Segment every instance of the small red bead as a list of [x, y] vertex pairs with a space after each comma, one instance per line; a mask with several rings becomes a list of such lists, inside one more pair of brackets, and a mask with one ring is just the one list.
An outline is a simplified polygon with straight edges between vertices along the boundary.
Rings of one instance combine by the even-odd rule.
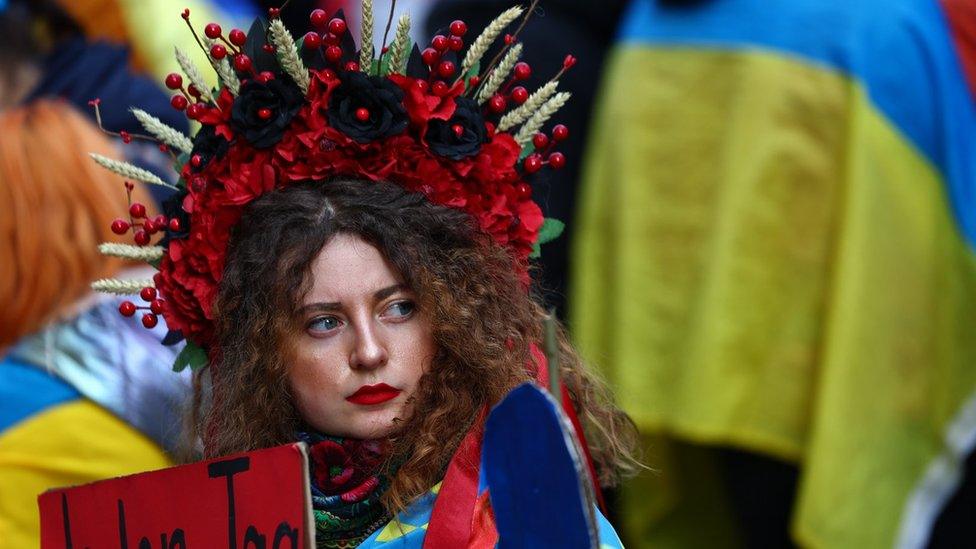
[[322, 42], [328, 45], [339, 45], [340, 41], [340, 37], [330, 32], [326, 32], [321, 35]]
[[422, 80], [416, 80], [415, 82], [415, 86], [422, 92], [426, 92], [428, 88], [428, 84], [426, 81]]
[[270, 119], [273, 114], [272, 109], [265, 107], [258, 109], [258, 115], [262, 120], [266, 120]]
[[531, 75], [531, 68], [528, 63], [524, 62], [520, 62], [515, 65], [514, 70], [514, 77], [518, 80], [524, 80], [528, 79]]
[[369, 109], [362, 107], [356, 109], [355, 113], [355, 117], [360, 121], [364, 122], [370, 119], [370, 114]]
[[438, 74], [441, 78], [447, 78], [451, 77], [454, 73], [456, 68], [454, 63], [450, 61], [442, 61], [438, 66], [437, 70]]
[[169, 220], [168, 227], [171, 232], [180, 232], [182, 227], [179, 218], [173, 218]]
[[201, 167], [202, 163], [202, 159], [201, 155], [197, 154], [193, 154], [190, 159], [190, 163], [193, 168], [197, 168]]
[[345, 64], [345, 70], [349, 72], [355, 72], [360, 70], [360, 64], [354, 61], [350, 61]]
[[266, 83], [270, 81], [275, 79], [274, 73], [270, 71], [262, 71], [257, 75], [256, 80], [262, 83]]
[[448, 48], [448, 41], [446, 37], [442, 35], [435, 35], [431, 41], [431, 46], [439, 52], [445, 52]]
[[150, 238], [149, 233], [144, 230], [138, 230], [134, 235], [134, 240], [137, 245], [144, 246], [150, 243]]
[[563, 65], [563, 69], [568, 69], [575, 65], [577, 61], [576, 57], [570, 54], [569, 54], [564, 58]]
[[158, 144], [158, 148], [161, 152], [165, 153], [169, 152], [169, 148], [167, 144], [163, 143]]
[[463, 135], [464, 131], [463, 125], [462, 127], [460, 124], [456, 124], [452, 126], [452, 129], [455, 134], [456, 138], [460, 139]]
[[147, 313], [142, 316], [142, 323], [145, 328], [150, 329], [155, 327], [158, 323], [158, 318], [155, 314], [151, 313]]
[[532, 190], [531, 186], [523, 182], [519, 182], [515, 187], [516, 195], [518, 199], [524, 200], [530, 198], [532, 195]]
[[503, 40], [505, 45], [510, 45], [514, 40], [514, 36], [510, 34], [505, 34]]
[[143, 230], [150, 235], [156, 234], [158, 232], [158, 228], [153, 220], [146, 220], [143, 224]]
[[167, 88], [172, 89], [180, 89], [182, 86], [182, 76], [177, 73], [171, 73], [166, 76], [165, 80], [165, 84]]
[[235, 69], [239, 72], [246, 72], [251, 70], [252, 64], [250, 57], [245, 54], [237, 54], [234, 58], [233, 64]]
[[434, 66], [440, 58], [440, 53], [436, 49], [432, 48], [425, 48], [422, 52], [421, 56], [424, 64], [430, 67]]
[[524, 160], [523, 166], [526, 172], [531, 174], [537, 172], [542, 166], [542, 159], [540, 155], [536, 154], [531, 154]]
[[190, 11], [188, 8], [184, 8], [181, 14], [181, 16], [184, 20], [188, 20], [190, 16]]
[[305, 48], [310, 49], [315, 49], [321, 46], [322, 41], [320, 35], [313, 31], [309, 31], [304, 37], [303, 44]]
[[262, 46], [262, 50], [266, 52], [271, 54], [275, 53], [275, 47], [271, 44], [263, 44]]
[[507, 104], [505, 99], [502, 95], [496, 94], [490, 98], [489, 103], [489, 109], [494, 113], [499, 114], [505, 111]]
[[120, 314], [126, 317], [132, 317], [135, 313], [137, 309], [135, 304], [130, 301], [124, 301], [119, 304], [119, 309]]
[[467, 26], [465, 22], [460, 20], [456, 20], [451, 23], [449, 28], [450, 32], [453, 36], [460, 37], [465, 35], [467, 31]]
[[469, 86], [472, 87], [477, 86], [480, 82], [480, 77], [476, 75], [473, 75], [469, 80]]
[[186, 109], [186, 113], [188, 118], [195, 120], [204, 114], [204, 106], [199, 103], [194, 103], [189, 105]]
[[168, 220], [167, 220], [166, 216], [162, 214], [157, 214], [153, 219], [154, 223], [161, 229], [165, 226]]
[[569, 130], [565, 125], [559, 124], [554, 126], [552, 132], [552, 136], [555, 141], [563, 141], [569, 137]]
[[337, 45], [333, 45], [326, 48], [325, 53], [325, 58], [331, 62], [336, 62], [340, 60], [343, 53], [341, 48]]
[[117, 219], [112, 222], [111, 227], [111, 231], [117, 235], [121, 235], [128, 231], [130, 227], [129, 223], [122, 219]]
[[328, 28], [329, 32], [338, 36], [342, 35], [346, 32], [347, 28], [347, 24], [343, 19], [339, 18], [334, 18], [329, 21]]
[[142, 204], [137, 202], [130, 205], [129, 212], [132, 217], [137, 219], [145, 217], [146, 213], [146, 207]]
[[540, 150], [546, 147], [549, 143], [549, 139], [547, 135], [543, 133], [539, 132], [533, 136], [533, 144], [536, 150]]
[[337, 74], [331, 69], [324, 69], [321, 73], [322, 77], [329, 80], [337, 78]]
[[442, 96], [446, 95], [449, 89], [446, 83], [442, 81], [436, 81], [433, 85], [432, 90], [434, 94], [438, 96]]
[[227, 52], [226, 47], [221, 44], [214, 44], [210, 50], [210, 54], [213, 58], [218, 60], [222, 59], [227, 56]]
[[123, 142], [127, 144], [131, 142], [131, 136], [128, 132], [124, 130], [120, 130], [119, 135]]
[[162, 314], [163, 310], [163, 305], [164, 301], [161, 299], [153, 299], [150, 304], [150, 309], [154, 314], [158, 315]]
[[157, 298], [157, 292], [155, 288], [150, 286], [148, 286], [141, 289], [139, 294], [143, 301], [149, 302]]
[[280, 8], [273, 7], [268, 9], [268, 13], [269, 19], [277, 19], [280, 15]]
[[513, 89], [511, 93], [511, 97], [514, 102], [521, 105], [529, 98], [529, 94], [526, 88], [521, 86], [518, 86]]
[[223, 32], [219, 24], [214, 23], [210, 23], [205, 26], [204, 31], [205, 34], [208, 38], [215, 39], [219, 38]]
[[243, 46], [246, 42], [247, 37], [244, 31], [235, 28], [231, 30], [228, 37], [230, 42], [236, 46]]
[[320, 9], [315, 9], [311, 11], [309, 18], [312, 25], [318, 27], [322, 26], [326, 23], [328, 18], [327, 14], [324, 10]]
[[564, 167], [566, 163], [566, 159], [563, 153], [558, 152], [554, 152], [548, 156], [548, 162], [551, 167], [555, 169], [560, 169]]
[[187, 88], [187, 92], [192, 96], [198, 99], [201, 95], [200, 91], [193, 84], [189, 84]]

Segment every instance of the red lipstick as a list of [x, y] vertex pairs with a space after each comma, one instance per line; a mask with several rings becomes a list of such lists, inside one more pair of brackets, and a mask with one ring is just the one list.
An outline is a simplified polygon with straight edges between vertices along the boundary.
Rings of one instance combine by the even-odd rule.
[[346, 400], [355, 404], [364, 405], [373, 405], [382, 403], [391, 400], [400, 394], [401, 390], [392, 387], [383, 383], [373, 385], [366, 385], [361, 387], [354, 393], [346, 398]]

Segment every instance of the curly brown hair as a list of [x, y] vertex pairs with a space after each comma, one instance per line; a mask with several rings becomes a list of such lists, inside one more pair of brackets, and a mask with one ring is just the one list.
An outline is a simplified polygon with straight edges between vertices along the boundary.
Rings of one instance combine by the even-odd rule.
[[[341, 233], [356, 235], [375, 246], [390, 262], [417, 297], [418, 305], [430, 320], [437, 351], [429, 371], [422, 378], [414, 398], [411, 417], [402, 418], [392, 438], [392, 453], [400, 463], [382, 503], [394, 515], [437, 482], [464, 435], [481, 411], [499, 401], [512, 387], [535, 377], [529, 345], [540, 341], [545, 312], [525, 289], [508, 252], [479, 230], [465, 212], [431, 203], [423, 196], [389, 183], [339, 180], [301, 184], [266, 194], [249, 205], [231, 239], [215, 309], [217, 348], [212, 350], [211, 382], [214, 397], [202, 416], [193, 419], [193, 433], [203, 433], [206, 456], [214, 457], [292, 442], [300, 423], [287, 382], [288, 357], [301, 324], [296, 313], [310, 287], [310, 264], [332, 236]], [[611, 485], [635, 469], [636, 430], [627, 416], [613, 405], [606, 387], [585, 367], [563, 333], [559, 333], [561, 373], [583, 425], [602, 484]]]

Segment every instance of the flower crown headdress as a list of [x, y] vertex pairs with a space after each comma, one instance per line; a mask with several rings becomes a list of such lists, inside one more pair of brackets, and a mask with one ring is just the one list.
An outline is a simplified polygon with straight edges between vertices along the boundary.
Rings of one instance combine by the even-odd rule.
[[[516, 38], [539, 0], [534, 0], [527, 11], [518, 5], [503, 12], [465, 48], [466, 23], [454, 20], [446, 33], [435, 35], [425, 50], [411, 44], [409, 15], [399, 17], [391, 44], [386, 46], [395, 4], [391, 8], [378, 57], [374, 52], [372, 1], [362, 0], [362, 37], [359, 51], [340, 9], [331, 19], [322, 9], [310, 12], [311, 30], [297, 43], [279, 18], [280, 9], [270, 8], [268, 20], [257, 19], [247, 33], [235, 28], [225, 35], [217, 23], [206, 24], [202, 37], [192, 28], [189, 9], [181, 14], [218, 75], [218, 86], [211, 90], [187, 55], [177, 47], [175, 55], [184, 75], [168, 74], [165, 85], [176, 92], [170, 104], [202, 125], [192, 140], [142, 110], [132, 109], [149, 136], [120, 135], [126, 143], [134, 137], [158, 141], [162, 150], [172, 152], [180, 177], [175, 186], [133, 165], [92, 154], [95, 162], [127, 179], [171, 187], [174, 193], [163, 205], [164, 214], [147, 219], [144, 205], [130, 202], [129, 219], [116, 219], [111, 226], [117, 234], [132, 233], [135, 245], [105, 243], [100, 248], [104, 254], [147, 261], [160, 270], [151, 280], [100, 280], [93, 284], [95, 290], [119, 294], [138, 294], [147, 306], [124, 301], [119, 312], [130, 317], [142, 309], [142, 324], [153, 328], [163, 315], [171, 332], [164, 343], [188, 340], [173, 369], [204, 366], [213, 336], [212, 306], [222, 274], [229, 237], [246, 204], [265, 193], [304, 180], [327, 180], [338, 175], [390, 181], [426, 196], [431, 202], [464, 210], [474, 218], [481, 229], [512, 252], [517, 268], [524, 269], [530, 256], [538, 254], [539, 245], [559, 235], [563, 224], [543, 217], [525, 177], [547, 166], [559, 170], [566, 158], [551, 148], [569, 135], [565, 126], [555, 125], [548, 135], [540, 130], [571, 95], [557, 90], [559, 77], [576, 62], [569, 54], [555, 77], [531, 94], [521, 84], [532, 72], [528, 64], [519, 60], [523, 48]], [[504, 41], [497, 55], [482, 69], [486, 52], [500, 37]], [[512, 34], [502, 34], [521, 17], [521, 23]], [[98, 100], [92, 102], [98, 116]]]

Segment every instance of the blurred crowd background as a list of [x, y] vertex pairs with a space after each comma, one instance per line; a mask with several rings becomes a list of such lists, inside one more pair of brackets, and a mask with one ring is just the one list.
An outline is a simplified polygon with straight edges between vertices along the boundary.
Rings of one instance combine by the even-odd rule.
[[[520, 38], [533, 71], [528, 88], [547, 82], [570, 53], [579, 60], [561, 82], [575, 97], [556, 122], [570, 127], [566, 167], [531, 182], [546, 215], [568, 223], [563, 238], [544, 247], [539, 282], [545, 299], [561, 313], [587, 359], [603, 373], [644, 436], [647, 472], [611, 493], [611, 517], [627, 547], [976, 547], [976, 119], [976, 0], [543, 0]], [[98, 255], [97, 243], [121, 241], [108, 227], [128, 207], [122, 181], [93, 165], [87, 151], [130, 161], [172, 180], [168, 153], [123, 136], [140, 130], [128, 107], [136, 105], [180, 130], [190, 130], [161, 81], [175, 69], [174, 43], [208, 66], [179, 13], [189, 7], [198, 28], [211, 21], [243, 29], [280, 0], [0, 0], [0, 547], [36, 547], [38, 492], [172, 464], [189, 379], [168, 371], [178, 347], [158, 345], [167, 331], [118, 315], [119, 300], [91, 295], [89, 283], [105, 276], [146, 277], [137, 267]], [[478, 31], [512, 2], [508, 0], [400, 0], [394, 10], [413, 14], [413, 39], [422, 44], [456, 18]], [[311, 9], [343, 10], [356, 26], [358, 1], [292, 0], [281, 15], [295, 36], [305, 34]], [[154, 215], [168, 198], [158, 188], [131, 191]], [[99, 131], [89, 99], [100, 98], [103, 131]], [[390, 9], [390, 0], [374, 0], [378, 20]]]

